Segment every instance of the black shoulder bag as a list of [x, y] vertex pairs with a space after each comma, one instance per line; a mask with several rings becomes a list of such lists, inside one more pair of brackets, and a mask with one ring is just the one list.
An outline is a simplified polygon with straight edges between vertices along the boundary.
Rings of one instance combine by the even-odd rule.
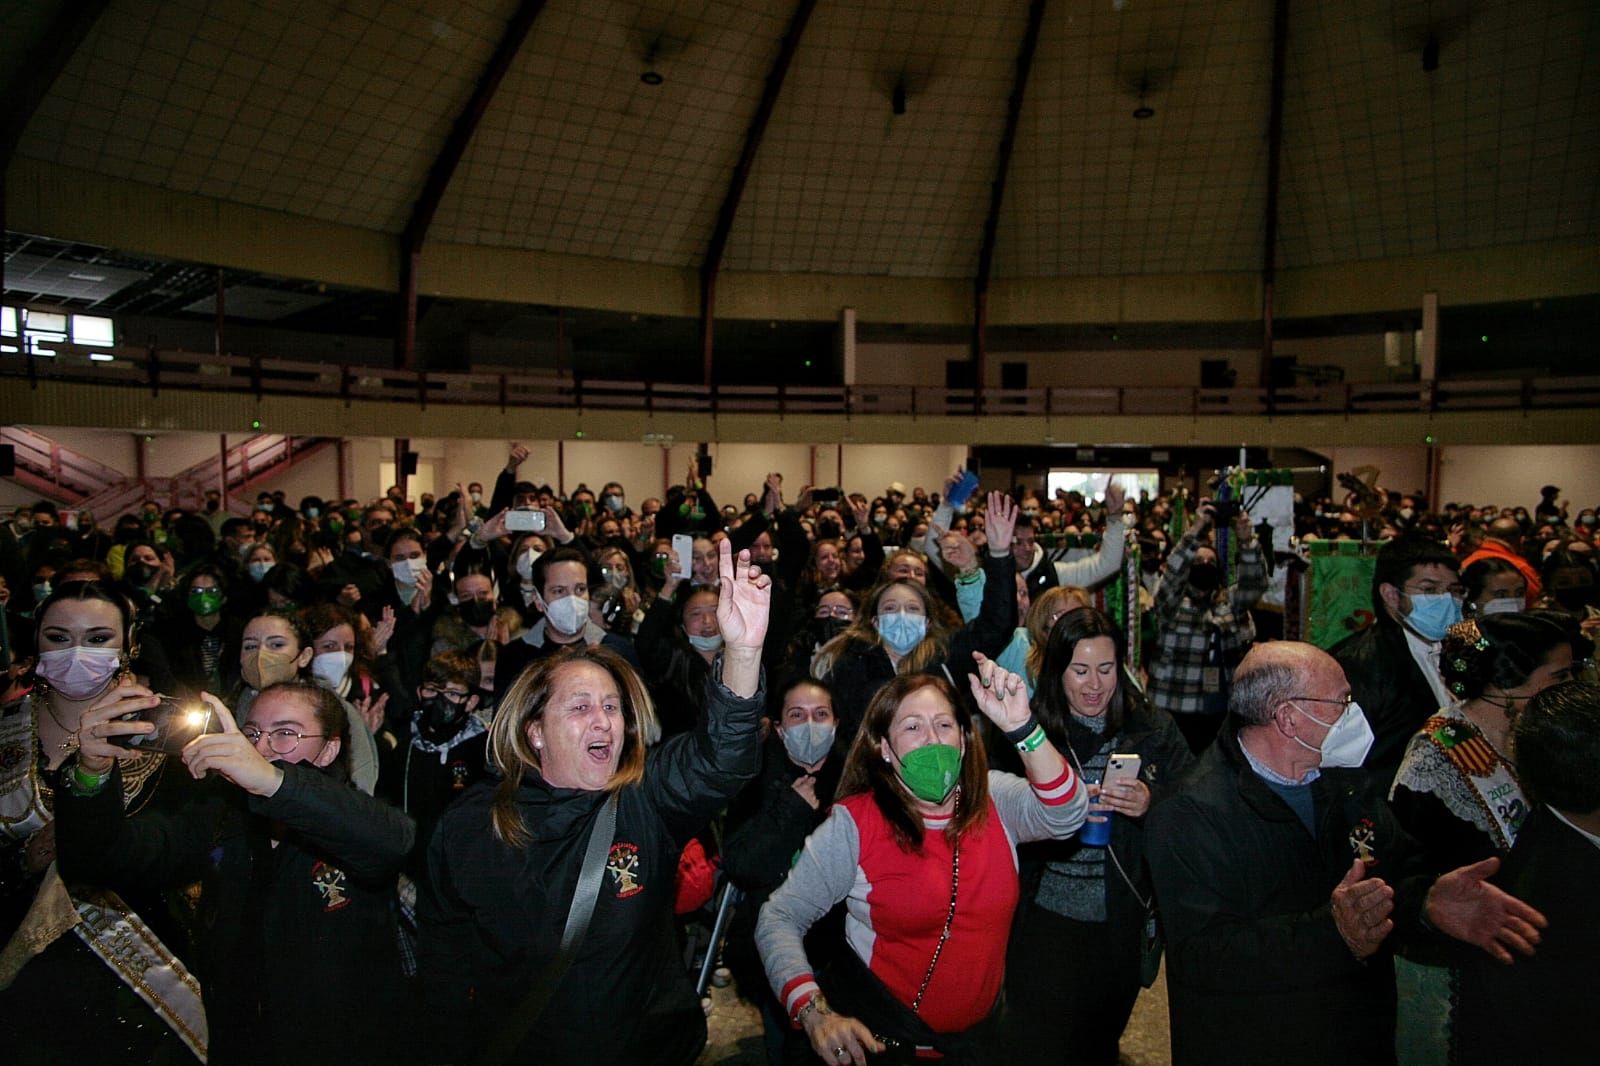
[[510, 1059], [535, 1021], [540, 1017], [578, 951], [587, 932], [600, 889], [607, 857], [614, 839], [617, 816], [618, 794], [614, 791], [606, 800], [591, 830], [558, 952], [548, 963], [479, 1060], [480, 1066], [501, 1066]]

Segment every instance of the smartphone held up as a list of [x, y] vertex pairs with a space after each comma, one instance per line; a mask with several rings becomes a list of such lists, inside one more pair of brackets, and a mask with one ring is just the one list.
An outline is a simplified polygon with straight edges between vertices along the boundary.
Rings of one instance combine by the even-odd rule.
[[123, 716], [121, 720], [149, 722], [156, 727], [149, 733], [120, 735], [108, 738], [111, 743], [135, 751], [153, 751], [173, 755], [179, 754], [188, 743], [202, 735], [223, 732], [215, 713], [204, 703], [197, 700], [183, 700], [170, 696], [162, 696], [155, 707], [133, 712]]

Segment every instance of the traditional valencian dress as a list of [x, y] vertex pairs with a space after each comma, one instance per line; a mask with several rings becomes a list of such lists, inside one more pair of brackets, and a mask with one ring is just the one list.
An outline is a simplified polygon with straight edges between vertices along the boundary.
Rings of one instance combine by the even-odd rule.
[[[1411, 739], [1391, 790], [1390, 801], [1404, 827], [1424, 848], [1437, 872], [1443, 872], [1495, 855], [1508, 856], [1530, 808], [1511, 763], [1466, 716], [1458, 703], [1438, 710]], [[1454, 967], [1397, 957], [1396, 976], [1400, 1007], [1396, 1041], [1403, 1062], [1436, 1066], [1455, 1061], [1454, 1016], [1459, 973]]]
[[[55, 867], [52, 815], [56, 790], [65, 786], [72, 763], [52, 772], [40, 747], [39, 716], [48, 712], [42, 688], [0, 709], [0, 954], [0, 1031], [6, 1034], [6, 1059], [15, 1063], [81, 1051], [99, 1055], [99, 1061], [175, 1062], [206, 1058], [207, 1030], [198, 981], [122, 898], [107, 888], [64, 884]], [[135, 755], [120, 764], [124, 809], [131, 817], [150, 802], [168, 769], [166, 756], [152, 752]], [[50, 859], [40, 872], [27, 869], [31, 841], [35, 862]], [[75, 735], [63, 748], [70, 754], [76, 747]]]

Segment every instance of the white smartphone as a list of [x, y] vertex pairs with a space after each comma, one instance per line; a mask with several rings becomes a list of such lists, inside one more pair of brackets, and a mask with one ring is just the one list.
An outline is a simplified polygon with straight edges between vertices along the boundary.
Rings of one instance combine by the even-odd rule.
[[506, 513], [505, 522], [506, 529], [511, 532], [532, 532], [541, 533], [545, 531], [546, 525], [545, 513], [541, 509], [523, 508], [510, 510]]
[[677, 567], [674, 576], [681, 579], [688, 579], [692, 573], [693, 537], [686, 534], [675, 534], [672, 539], [672, 548], [677, 563]]
[[1140, 772], [1142, 761], [1141, 756], [1137, 754], [1113, 753], [1109, 758], [1101, 784], [1103, 789], [1108, 786], [1136, 781]]

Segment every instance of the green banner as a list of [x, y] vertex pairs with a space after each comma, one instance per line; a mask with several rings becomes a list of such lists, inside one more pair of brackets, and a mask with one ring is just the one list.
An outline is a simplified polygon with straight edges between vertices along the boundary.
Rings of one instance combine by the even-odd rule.
[[1336, 554], [1328, 552], [1329, 542], [1314, 542], [1311, 547], [1310, 569], [1307, 579], [1308, 593], [1306, 640], [1325, 649], [1372, 623], [1372, 580], [1376, 558], [1358, 554], [1359, 546], [1356, 542], [1338, 542], [1341, 549], [1347, 546], [1358, 551], [1340, 551]]

